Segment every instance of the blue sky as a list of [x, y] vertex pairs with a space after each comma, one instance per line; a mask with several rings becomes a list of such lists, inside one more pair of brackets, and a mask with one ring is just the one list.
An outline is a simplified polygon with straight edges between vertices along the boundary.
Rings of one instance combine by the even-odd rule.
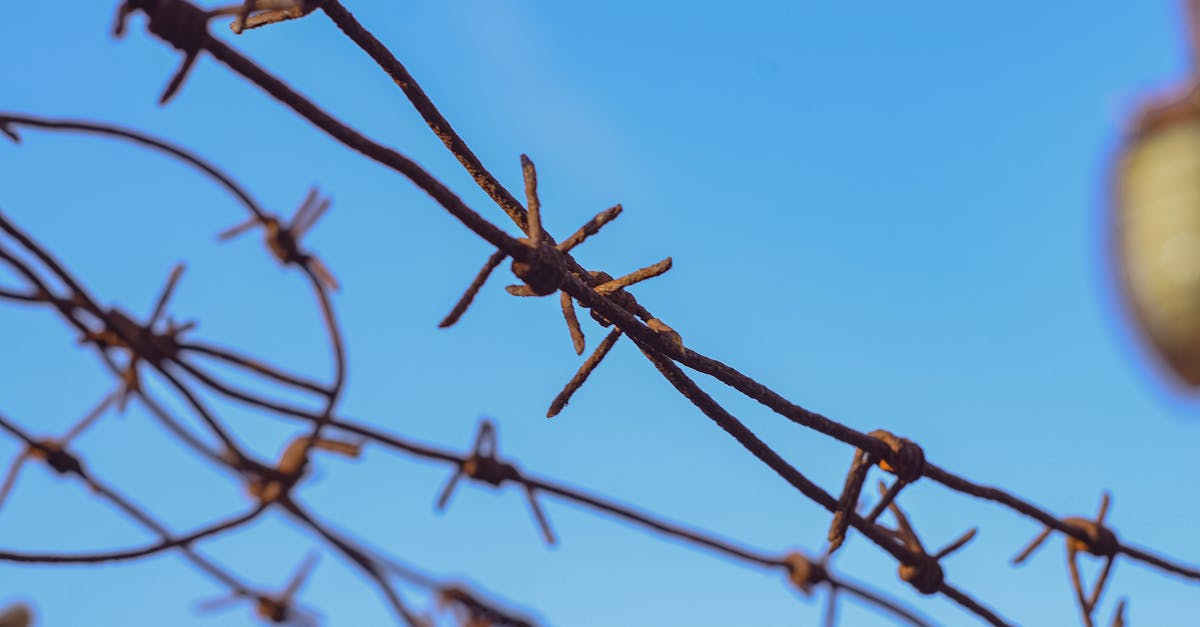
[[[604, 207], [623, 202], [624, 215], [577, 252], [583, 264], [619, 274], [671, 255], [675, 268], [635, 292], [694, 349], [732, 364], [805, 406], [865, 431], [883, 427], [922, 443], [929, 458], [980, 482], [999, 484], [1061, 515], [1092, 514], [1104, 489], [1115, 493], [1110, 520], [1122, 538], [1200, 564], [1191, 445], [1197, 437], [1196, 401], [1162, 381], [1122, 313], [1107, 247], [1109, 169], [1130, 113], [1144, 96], [1171, 85], [1189, 71], [1177, 3], [763, 2], [735, 9], [715, 3], [529, 3], [465, 0], [446, 3], [351, 3], [348, 8], [401, 58], [487, 165], [516, 191], [521, 152], [538, 163], [546, 226], [561, 237]], [[207, 57], [167, 108], [154, 104], [179, 55], [145, 33], [139, 17], [124, 41], [109, 39], [112, 3], [24, 3], [6, 8], [1, 110], [113, 122], [160, 134], [230, 170], [270, 210], [289, 215], [313, 184], [333, 198], [333, 208], [308, 239], [344, 284], [335, 302], [346, 332], [351, 365], [344, 414], [420, 440], [465, 449], [481, 415], [498, 422], [501, 449], [527, 468], [769, 551], [821, 549], [829, 515], [799, 496], [677, 395], [629, 343], [622, 341], [560, 417], [546, 422], [544, 409], [577, 366], [554, 301], [508, 298], [495, 276], [462, 322], [450, 331], [435, 328], [490, 250], [407, 181], [341, 147]], [[562, 545], [544, 548], [519, 493], [464, 486], [441, 516], [431, 506], [448, 470], [372, 448], [357, 462], [325, 457], [301, 497], [335, 525], [433, 573], [468, 580], [555, 625], [800, 625], [818, 622], [822, 604], [793, 594], [781, 577], [701, 553], [550, 500], [544, 503]], [[219, 245], [213, 234], [242, 219], [242, 209], [207, 180], [178, 164], [111, 140], [27, 131], [22, 147], [0, 144], [0, 209], [51, 247], [103, 300], [147, 312], [173, 263], [189, 262], [171, 312], [200, 321], [195, 337], [235, 347], [320, 377], [330, 369], [315, 307], [300, 276], [277, 267], [253, 237]], [[352, 125], [415, 158], [486, 216], [505, 222], [385, 77], [320, 14], [228, 40]], [[1017, 624], [1058, 625], [1077, 622], [1059, 541], [1017, 570], [1006, 562], [1039, 528], [1005, 510], [921, 481], [901, 498], [928, 544], [937, 546], [978, 525], [980, 537], [945, 563], [948, 578]], [[44, 625], [255, 625], [244, 607], [216, 617], [197, 616], [190, 605], [220, 590], [175, 555], [101, 568], [0, 567], [0, 598], [34, 602]], [[247, 506], [237, 486], [182, 452], [138, 410], [107, 418], [78, 442], [89, 467], [180, 530]], [[61, 432], [113, 385], [93, 358], [48, 311], [0, 308], [0, 411], [40, 434]], [[31, 467], [0, 512], [0, 547], [77, 550], [138, 545], [151, 539], [74, 484]], [[836, 492], [852, 450], [794, 425], [703, 377], [700, 383], [810, 477]], [[202, 545], [203, 552], [264, 587], [282, 584], [313, 542], [274, 515], [240, 533]], [[1196, 611], [1196, 587], [1120, 560], [1097, 615], [1105, 623], [1118, 597], [1128, 597], [1131, 624], [1172, 624]], [[377, 593], [334, 555], [325, 555], [302, 597], [333, 625], [390, 624]], [[971, 624], [970, 617], [943, 600], [919, 598], [896, 579], [888, 556], [853, 537], [835, 561], [835, 569], [904, 600], [940, 624]], [[274, 458], [295, 426], [213, 399], [213, 404], [255, 450]], [[843, 625], [891, 624], [873, 612], [842, 602]], [[585, 323], [591, 347], [603, 333]], [[19, 450], [4, 440], [0, 459]]]

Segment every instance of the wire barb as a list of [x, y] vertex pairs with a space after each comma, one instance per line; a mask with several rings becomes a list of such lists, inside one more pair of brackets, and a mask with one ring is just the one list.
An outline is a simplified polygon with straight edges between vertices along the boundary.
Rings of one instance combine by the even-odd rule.
[[535, 165], [526, 154], [520, 156], [527, 200], [528, 241], [530, 245], [536, 248], [541, 246], [544, 240], [540, 209], [540, 201], [537, 190], [537, 177]]
[[245, 0], [243, 3], [217, 9], [211, 12], [212, 15], [234, 15], [235, 19], [229, 24], [231, 31], [235, 34], [240, 34], [245, 31], [280, 22], [301, 18], [318, 9], [322, 3], [321, 0]]
[[573, 299], [566, 291], [560, 293], [560, 303], [562, 311], [572, 342], [573, 347], [577, 355], [582, 355], [586, 342], [574, 308]]
[[603, 227], [621, 214], [623, 208], [620, 203], [599, 213], [586, 223], [580, 227], [577, 231], [557, 245], [559, 251], [567, 253], [593, 235], [597, 234]]
[[896, 481], [882, 493], [881, 499], [864, 518], [872, 524], [894, 500], [904, 486], [917, 480], [923, 475], [925, 463], [923, 450], [910, 440], [898, 437], [887, 431], [881, 429], [870, 432], [868, 436], [886, 444], [889, 456], [877, 457], [861, 448], [856, 449], [827, 537], [830, 543], [828, 551], [831, 555], [843, 544], [850, 522], [850, 518], [857, 509], [860, 495], [870, 467], [874, 465], [897, 476]]
[[479, 426], [472, 451], [469, 456], [458, 463], [456, 471], [450, 478], [437, 499], [436, 510], [443, 511], [459, 481], [463, 476], [497, 489], [507, 482], [514, 482], [522, 484], [532, 513], [547, 544], [554, 545], [557, 541], [546, 516], [537, 499], [535, 488], [527, 482], [514, 464], [499, 460], [496, 455], [497, 443], [494, 427], [490, 420], [482, 420]]
[[672, 259], [669, 257], [659, 262], [632, 272], [617, 279], [606, 282], [596, 287], [597, 293], [606, 296], [618, 290], [622, 290], [637, 283], [663, 274], [672, 267]]
[[490, 256], [451, 311], [439, 324], [438, 328], [447, 328], [454, 325], [467, 310], [477, 294], [491, 274], [507, 256], [503, 251], [497, 251]]
[[790, 552], [783, 557], [789, 580], [802, 594], [809, 595], [816, 586], [830, 582], [830, 578], [826, 569], [824, 560], [817, 562], [798, 552]]
[[[581, 355], [587, 343], [576, 313], [572, 296], [564, 290], [564, 263], [574, 262], [570, 257], [560, 258], [612, 221], [623, 211], [620, 203], [599, 213], [561, 243], [554, 245], [543, 224], [536, 166], [527, 155], [520, 155], [528, 209], [524, 221], [527, 237], [514, 240], [520, 247], [520, 253], [513, 256], [511, 271], [524, 283], [506, 286], [505, 290], [511, 295], [519, 297], [541, 297], [560, 291], [560, 306], [576, 354]], [[668, 258], [615, 279], [603, 272], [565, 270], [573, 276], [586, 279], [600, 295], [606, 297], [627, 311], [641, 316], [652, 330], [666, 338], [677, 351], [683, 352], [682, 338], [670, 326], [649, 314], [624, 288], [664, 273], [672, 267], [672, 258]], [[453, 325], [467, 309], [486, 279], [507, 253], [499, 249], [487, 261], [448, 316], [438, 326], [443, 328]], [[605, 327], [612, 324], [593, 310], [592, 317]]]
[[189, 74], [200, 52], [205, 49], [209, 38], [207, 23], [213, 14], [187, 2], [180, 0], [126, 0], [119, 6], [113, 29], [113, 35], [119, 38], [124, 34], [128, 17], [136, 10], [143, 10], [149, 18], [147, 27], [150, 32], [182, 52], [185, 58], [160, 95], [159, 104], [164, 106], [173, 98]]
[[184, 264], [177, 264], [172, 270], [145, 323], [139, 324], [128, 314], [118, 308], [110, 308], [100, 316], [101, 328], [86, 331], [81, 338], [81, 343], [90, 343], [105, 351], [116, 348], [123, 349], [127, 354], [126, 364], [122, 372], [122, 389], [117, 400], [118, 410], [124, 412], [130, 397], [141, 390], [139, 363], [145, 361], [157, 367], [176, 359], [180, 351], [180, 339], [183, 334], [195, 328], [195, 323], [191, 321], [180, 325], [169, 318], [161, 331], [155, 329], [177, 287], [184, 270]]
[[[1088, 539], [1084, 540], [1068, 535], [1066, 541], [1067, 562], [1073, 590], [1080, 609], [1084, 624], [1090, 627], [1094, 624], [1093, 613], [1106, 584], [1120, 546], [1119, 542], [1114, 532], [1104, 525], [1111, 501], [1109, 493], [1103, 492], [1098, 512], [1094, 519], [1078, 517], [1068, 517], [1061, 520], [1065, 525], [1075, 530]], [[1085, 593], [1078, 565], [1078, 553], [1084, 553], [1103, 558], [1104, 563], [1090, 593]], [[1047, 527], [1011, 560], [1014, 565], [1021, 565], [1039, 548], [1054, 530]], [[1118, 617], [1122, 616], [1119, 609]]]
[[[942, 590], [944, 579], [944, 572], [940, 564], [940, 560], [959, 550], [977, 535], [977, 529], [970, 529], [961, 536], [933, 554], [927, 552], [907, 517], [894, 501], [886, 506], [894, 516], [897, 526], [895, 530], [889, 530], [895, 539], [915, 554], [916, 559], [901, 563], [899, 567], [900, 578], [908, 583], [921, 594], [932, 595]], [[878, 486], [881, 495], [887, 494], [888, 487], [881, 481]]]
[[66, 449], [70, 439], [69, 434], [60, 439], [45, 438], [29, 443], [25, 448], [14, 460], [0, 487], [0, 506], [5, 502], [25, 462], [30, 459], [34, 459], [42, 461], [56, 473], [60, 475], [75, 474], [86, 478], [86, 473], [82, 464], [78, 458]]
[[553, 418], [565, 408], [573, 394], [582, 386], [593, 371], [610, 351], [622, 334], [619, 329], [613, 329], [601, 342], [594, 351], [585, 361], [559, 394], [554, 398], [546, 415], [547, 418]]
[[275, 215], [256, 215], [219, 233], [217, 237], [221, 241], [228, 241], [260, 225], [264, 230], [264, 241], [272, 255], [282, 265], [295, 265], [313, 273], [326, 288], [337, 291], [340, 287], [337, 281], [324, 263], [316, 256], [302, 249], [299, 242], [303, 237], [327, 211], [331, 205], [331, 199], [321, 198], [316, 188], [312, 187], [290, 221], [285, 223]]
[[258, 467], [246, 471], [246, 489], [250, 496], [266, 505], [285, 499], [290, 492], [307, 474], [310, 452], [315, 449], [328, 451], [349, 458], [357, 459], [361, 454], [363, 442], [333, 439], [324, 437], [315, 439], [310, 436], [301, 436], [290, 442], [281, 455], [277, 464], [273, 469]]
[[299, 627], [317, 627], [317, 614], [311, 610], [296, 606], [294, 600], [300, 589], [314, 570], [318, 557], [317, 552], [310, 552], [297, 568], [292, 577], [281, 592], [274, 594], [259, 593], [237, 594], [205, 600], [196, 604], [197, 610], [204, 614], [221, 610], [244, 599], [252, 602], [255, 614], [264, 621], [277, 624], [290, 624]]

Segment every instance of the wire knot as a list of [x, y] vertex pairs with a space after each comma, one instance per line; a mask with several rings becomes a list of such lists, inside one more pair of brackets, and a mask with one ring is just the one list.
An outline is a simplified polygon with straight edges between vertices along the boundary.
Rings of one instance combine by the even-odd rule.
[[228, 241], [258, 226], [263, 227], [264, 241], [271, 255], [283, 266], [293, 264], [312, 273], [316, 280], [329, 289], [338, 290], [340, 285], [326, 265], [315, 255], [301, 248], [301, 239], [324, 215], [332, 204], [330, 198], [321, 198], [317, 189], [312, 188], [290, 220], [286, 222], [277, 216], [263, 213], [256, 213], [244, 221], [219, 233], [218, 240]]
[[856, 449], [827, 537], [830, 543], [828, 551], [831, 555], [842, 545], [859, 501], [861, 491], [871, 466], [876, 465], [898, 477], [892, 486], [883, 491], [881, 499], [864, 518], [866, 522], [873, 523], [894, 500], [905, 486], [921, 477], [924, 473], [925, 459], [922, 447], [910, 440], [896, 436], [888, 431], [880, 429], [871, 432], [867, 435], [884, 443], [889, 448], [889, 456], [881, 458], [860, 448]]
[[[896, 529], [883, 529], [895, 542], [908, 550], [911, 556], [901, 560], [898, 570], [899, 577], [909, 584], [921, 594], [930, 595], [937, 593], [942, 588], [944, 580], [944, 572], [940, 564], [941, 559], [959, 550], [975, 537], [977, 530], [972, 528], [936, 552], [929, 552], [921, 541], [908, 518], [895, 502], [891, 501], [886, 506], [896, 520]], [[889, 493], [889, 488], [881, 481], [878, 488], [881, 494]]]
[[534, 485], [522, 475], [515, 465], [498, 459], [496, 454], [497, 444], [494, 425], [489, 421], [484, 419], [480, 424], [472, 452], [459, 463], [457, 471], [452, 475], [443, 489], [436, 503], [436, 509], [440, 511], [444, 509], [460, 479], [464, 476], [497, 488], [510, 481], [522, 484], [526, 494], [527, 501], [544, 538], [548, 544], [555, 544], [556, 538], [541, 507], [536, 498]]
[[309, 256], [301, 251], [297, 241], [291, 234], [289, 229], [283, 227], [279, 219], [273, 216], [263, 219], [266, 244], [273, 256], [283, 265], [294, 263], [302, 266]]
[[99, 331], [87, 331], [80, 341], [93, 343], [102, 350], [121, 348], [129, 351], [129, 358], [121, 374], [123, 388], [118, 398], [118, 409], [123, 411], [131, 395], [141, 389], [138, 369], [140, 362], [145, 361], [157, 367], [176, 359], [181, 349], [179, 336], [195, 327], [194, 321], [179, 324], [168, 317], [164, 328], [160, 331], [159, 321], [163, 318], [168, 303], [184, 271], [184, 266], [180, 264], [173, 268], [164, 287], [160, 293], [152, 311], [145, 323], [139, 323], [128, 314], [117, 308], [110, 308], [98, 316], [103, 326]]
[[[536, 168], [526, 154], [521, 156], [528, 211], [518, 223], [527, 235], [517, 240], [522, 246], [514, 253], [510, 268], [514, 275], [523, 281], [524, 285], [508, 285], [505, 289], [510, 295], [523, 297], [546, 296], [562, 289], [569, 276], [577, 277], [627, 311], [649, 322], [653, 318], [624, 288], [662, 274], [671, 268], [672, 260], [668, 258], [615, 279], [606, 273], [582, 270], [569, 255], [571, 250], [599, 231], [623, 211], [619, 204], [599, 213], [562, 242], [556, 244], [543, 228]], [[451, 326], [462, 316], [490, 274], [509, 253], [497, 250], [489, 258], [452, 310], [438, 326], [444, 328]], [[575, 313], [572, 297], [563, 290], [561, 304], [576, 354], [583, 354], [584, 338]], [[671, 341], [682, 347], [677, 334], [660, 320], [654, 330], [666, 334]], [[593, 317], [604, 327], [611, 326], [611, 322], [592, 311]]]
[[[1115, 533], [1104, 524], [1111, 502], [1110, 496], [1106, 491], [1102, 496], [1099, 510], [1094, 519], [1078, 517], [1067, 517], [1060, 520], [1064, 525], [1086, 537], [1082, 539], [1066, 533], [1067, 563], [1072, 586], [1080, 609], [1084, 624], [1093, 625], [1093, 613], [1106, 584], [1115, 559], [1122, 548]], [[1081, 552], [1104, 558], [1104, 564], [1089, 593], [1085, 589], [1078, 564], [1078, 556]], [[1046, 540], [1055, 529], [1047, 527], [1013, 558], [1013, 564], [1018, 565], [1027, 560]]]
[[944, 580], [944, 572], [940, 565], [939, 561], [931, 556], [922, 554], [914, 561], [900, 564], [898, 571], [900, 578], [922, 594], [931, 595], [939, 591]]
[[527, 252], [523, 259], [514, 259], [510, 267], [513, 274], [523, 281], [528, 291], [523, 295], [544, 296], [557, 292], [563, 284], [563, 275], [556, 266], [551, 247], [539, 241], [534, 241], [530, 238], [521, 238], [517, 240], [524, 245]]
[[792, 552], [783, 557], [784, 564], [788, 571], [789, 581], [805, 595], [810, 594], [815, 586], [829, 581], [828, 573], [823, 564], [813, 561], [806, 556], [798, 552]]
[[1067, 517], [1062, 520], [1063, 523], [1080, 531], [1089, 537], [1086, 541], [1073, 536], [1067, 536], [1067, 545], [1070, 550], [1084, 552], [1094, 556], [1103, 557], [1111, 557], [1116, 555], [1120, 548], [1120, 544], [1114, 532], [1100, 522], [1080, 517]]
[[301, 436], [290, 442], [281, 455], [275, 467], [256, 465], [248, 469], [249, 478], [246, 484], [247, 493], [264, 505], [279, 501], [288, 494], [307, 474], [310, 453], [315, 449], [328, 451], [350, 458], [358, 458], [361, 454], [363, 442], [354, 442], [322, 437]]
[[120, 394], [119, 390], [107, 395], [64, 434], [57, 438], [44, 437], [36, 439], [25, 437], [26, 445], [11, 465], [7, 474], [0, 481], [0, 506], [4, 503], [26, 461], [32, 459], [41, 460], [55, 472], [60, 475], [74, 474], [86, 480], [90, 479], [80, 459], [66, 449], [69, 444], [104, 415], [107, 410], [118, 398]]
[[57, 473], [62, 475], [73, 474], [86, 477], [82, 464], [77, 457], [67, 451], [63, 444], [57, 440], [51, 439], [38, 440], [36, 445], [29, 450], [31, 456], [42, 460]]
[[82, 342], [90, 342], [103, 349], [125, 348], [138, 358], [154, 365], [160, 365], [176, 357], [180, 351], [179, 335], [193, 328], [191, 324], [179, 325], [169, 320], [165, 330], [160, 332], [137, 322], [129, 315], [115, 307], [107, 312], [105, 327], [97, 331], [90, 331], [84, 334]]
[[153, 0], [148, 2], [127, 2], [127, 4], [137, 4], [142, 6], [149, 19], [147, 26], [148, 31], [186, 54], [194, 54], [203, 48], [207, 36], [208, 12], [188, 2], [177, 0]]
[[501, 461], [494, 457], [474, 454], [463, 462], [462, 468], [465, 475], [472, 479], [497, 487], [508, 481], [519, 479], [521, 475], [516, 466], [510, 463]]
[[123, 36], [129, 15], [140, 9], [148, 16], [147, 31], [184, 53], [184, 60], [160, 96], [160, 105], [168, 102], [177, 91], [190, 71], [200, 51], [204, 49], [208, 41], [208, 22], [213, 14], [184, 0], [126, 0], [119, 7], [112, 34], [118, 37]]
[[905, 483], [911, 483], [923, 476], [925, 467], [925, 456], [922, 448], [914, 442], [906, 438], [898, 437], [888, 431], [880, 429], [870, 432], [868, 435], [886, 444], [891, 451], [891, 455], [878, 461], [880, 468], [897, 476], [897, 478]]

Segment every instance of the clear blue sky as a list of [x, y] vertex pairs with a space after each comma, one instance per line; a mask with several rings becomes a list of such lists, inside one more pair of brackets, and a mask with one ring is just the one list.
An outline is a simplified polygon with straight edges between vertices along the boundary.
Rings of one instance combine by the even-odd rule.
[[[1121, 537], [1200, 564], [1194, 458], [1197, 404], [1160, 380], [1121, 313], [1106, 248], [1108, 171], [1128, 114], [1144, 94], [1169, 85], [1188, 70], [1176, 2], [939, 2], [585, 3], [464, 0], [457, 2], [349, 2], [349, 7], [403, 60], [488, 166], [518, 190], [520, 152], [538, 162], [547, 227], [561, 237], [602, 208], [621, 201], [626, 214], [578, 251], [583, 263], [618, 274], [671, 255], [676, 267], [635, 293], [693, 347], [754, 375], [795, 401], [864, 431], [884, 427], [922, 442], [930, 459], [979, 481], [1000, 484], [1062, 515], [1092, 513], [1104, 488], [1115, 492], [1110, 519]], [[483, 414], [498, 422], [501, 449], [531, 471], [579, 485], [769, 551], [820, 550], [829, 519], [684, 402], [624, 340], [557, 420], [544, 420], [545, 407], [577, 366], [554, 300], [512, 299], [496, 276], [460, 325], [435, 329], [489, 249], [402, 178], [347, 151], [206, 57], [169, 107], [154, 104], [179, 55], [145, 33], [140, 17], [123, 42], [108, 38], [114, 2], [10, 3], [0, 24], [0, 110], [105, 120], [157, 133], [189, 147], [230, 171], [274, 212], [289, 214], [313, 184], [333, 198], [334, 207], [309, 240], [344, 284], [336, 303], [347, 333], [351, 366], [345, 414], [424, 441], [465, 448]], [[447, 469], [371, 448], [358, 463], [325, 456], [301, 496], [331, 522], [428, 571], [468, 580], [555, 625], [803, 625], [817, 622], [822, 604], [795, 595], [779, 576], [701, 553], [550, 500], [545, 505], [562, 545], [544, 548], [519, 493], [463, 486], [445, 515], [432, 510]], [[0, 209], [55, 250], [103, 299], [145, 313], [174, 262], [190, 263], [171, 312], [201, 322], [195, 337], [233, 346], [321, 377], [330, 370], [315, 308], [299, 276], [276, 267], [255, 237], [220, 246], [213, 234], [242, 219], [243, 210], [207, 180], [178, 164], [110, 140], [28, 131], [20, 148], [0, 143]], [[320, 14], [236, 38], [235, 45], [355, 126], [416, 158], [485, 215], [505, 222], [386, 78]], [[922, 481], [901, 498], [928, 543], [939, 546], [974, 525], [978, 539], [945, 563], [948, 578], [1018, 624], [1063, 625], [1078, 621], [1058, 541], [1018, 570], [1006, 562], [1039, 528], [1005, 510]], [[200, 618], [189, 607], [220, 590], [173, 554], [102, 568], [0, 567], [0, 600], [29, 599], [45, 625], [250, 625], [247, 609]], [[78, 443], [90, 468], [181, 531], [247, 506], [238, 486], [183, 453], [138, 410], [108, 418]], [[112, 385], [97, 362], [49, 311], [0, 308], [0, 412], [47, 436], [64, 430]], [[34, 466], [0, 512], [0, 547], [75, 550], [140, 545], [151, 539], [79, 487]], [[313, 543], [274, 515], [245, 531], [201, 546], [205, 553], [263, 587], [281, 584]], [[836, 492], [852, 452], [701, 379], [701, 383], [809, 476]], [[1200, 604], [1198, 587], [1120, 560], [1097, 616], [1104, 623], [1124, 595], [1133, 625], [1177, 624]], [[302, 597], [335, 625], [383, 625], [392, 621], [374, 589], [335, 556], [325, 555]], [[897, 580], [889, 557], [854, 537], [834, 562], [837, 570], [887, 591], [943, 625], [971, 624], [973, 619], [942, 599], [920, 599]], [[294, 426], [214, 400], [240, 437], [273, 458]], [[842, 602], [845, 625], [891, 624], [876, 613]], [[2, 440], [0, 461], [19, 450]], [[592, 347], [603, 332], [586, 325]]]

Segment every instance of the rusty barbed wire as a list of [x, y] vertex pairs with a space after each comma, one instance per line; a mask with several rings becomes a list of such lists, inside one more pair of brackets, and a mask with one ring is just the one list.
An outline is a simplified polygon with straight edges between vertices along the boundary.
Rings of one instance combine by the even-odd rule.
[[[72, 438], [100, 417], [120, 397], [139, 399], [187, 445], [204, 451], [204, 457], [239, 479], [256, 505], [248, 512], [183, 535], [164, 534], [159, 542], [140, 548], [79, 554], [0, 552], [0, 560], [29, 563], [98, 563], [136, 559], [174, 549], [189, 550], [194, 543], [248, 525], [275, 505], [318, 535], [377, 582], [401, 619], [415, 625], [423, 619], [403, 602], [387, 582], [387, 573], [395, 574], [394, 563], [327, 528], [292, 498], [291, 490], [304, 479], [310, 451], [324, 450], [355, 458], [367, 442], [385, 445], [394, 450], [454, 464], [457, 470], [438, 502], [444, 504], [456, 482], [463, 477], [497, 488], [509, 481], [522, 484], [546, 539], [555, 539], [534, 493], [546, 493], [607, 513], [626, 521], [750, 563], [784, 570], [797, 589], [807, 594], [817, 585], [829, 587], [831, 609], [841, 589], [900, 619], [918, 625], [929, 624], [910, 611], [860, 585], [830, 574], [824, 566], [808, 568], [805, 578], [798, 574], [804, 556], [792, 552], [781, 558], [767, 557], [562, 485], [527, 477], [512, 463], [498, 458], [494, 428], [489, 421], [482, 423], [472, 452], [461, 456], [422, 447], [333, 416], [331, 412], [315, 412], [285, 407], [231, 388], [189, 362], [183, 354], [194, 351], [292, 389], [324, 397], [335, 396], [328, 388], [222, 347], [194, 340], [171, 342], [169, 352], [146, 338], [163, 311], [181, 272], [174, 271], [156, 302], [149, 323], [138, 325], [129, 316], [102, 309], [74, 275], [46, 249], [0, 212], [0, 230], [44, 266], [47, 276], [9, 250], [0, 239], [0, 259], [30, 283], [29, 291], [4, 290], [0, 296], [23, 305], [45, 305], [54, 309], [70, 325], [88, 334], [89, 341], [122, 384], [61, 438], [33, 440], [21, 458], [41, 459], [62, 473], [83, 473], [83, 465], [65, 448]], [[216, 415], [207, 410], [187, 382], [170, 374], [163, 365], [168, 361], [214, 393], [233, 395], [343, 433], [348, 437], [298, 436], [288, 444], [275, 465], [256, 460], [232, 446], [210, 451], [152, 399], [145, 386], [127, 384], [128, 375], [142, 361], [152, 364], [187, 402], [217, 433], [224, 432]], [[427, 579], [415, 581], [432, 592], [439, 607], [447, 609], [464, 625], [528, 625], [532, 623], [482, 599], [478, 593], [453, 583], [434, 585]], [[291, 603], [303, 577], [299, 572], [282, 595], [258, 592], [243, 584], [232, 586], [229, 600], [249, 599], [259, 617], [270, 622], [308, 624], [312, 616]], [[33, 126], [94, 132], [98, 128], [116, 128], [79, 122], [63, 125], [40, 119]], [[128, 366], [123, 367], [108, 357], [111, 351], [127, 352]], [[32, 117], [0, 116], [10, 127]], [[220, 172], [193, 155], [189, 158], [207, 172]], [[137, 133], [104, 133], [131, 140]], [[68, 294], [56, 294], [56, 281]], [[21, 437], [23, 433], [13, 426], [7, 430]], [[160, 148], [159, 144], [137, 140], [144, 145]], [[165, 151], [179, 157], [180, 151]]]
[[[675, 330], [653, 315], [623, 288], [670, 269], [670, 258], [617, 279], [601, 271], [584, 270], [573, 258], [570, 250], [621, 213], [620, 205], [600, 213], [560, 245], [542, 228], [533, 161], [522, 157], [527, 196], [524, 207], [479, 161], [400, 62], [337, 1], [254, 2], [208, 11], [182, 0], [126, 0], [118, 12], [116, 34], [124, 33], [126, 21], [136, 11], [146, 14], [148, 31], [184, 53], [184, 61], [159, 99], [164, 103], [179, 89], [199, 53], [206, 52], [345, 145], [407, 177], [459, 221], [497, 248], [441, 326], [451, 326], [466, 310], [490, 274], [506, 257], [521, 284], [506, 290], [517, 296], [560, 295], [560, 304], [575, 351], [581, 355], [585, 344], [574, 303], [589, 309], [594, 320], [612, 329], [551, 405], [550, 415], [557, 414], [621, 335], [628, 336], [674, 388], [792, 486], [834, 515], [829, 536], [831, 555], [852, 527], [898, 560], [902, 578], [923, 594], [940, 593], [991, 624], [1007, 624], [995, 613], [947, 582], [938, 560], [970, 540], [970, 534], [929, 555], [895, 501], [904, 486], [924, 476], [954, 491], [998, 503], [1047, 527], [1039, 542], [1055, 531], [1067, 537], [1073, 582], [1087, 625], [1114, 559], [1120, 554], [1188, 579], [1200, 579], [1200, 570], [1119, 541], [1103, 524], [1103, 511], [1096, 521], [1058, 517], [1004, 490], [973, 482], [931, 463], [917, 444], [882, 430], [866, 434], [795, 404], [734, 368], [686, 347]], [[0, 290], [0, 298], [20, 304], [50, 304], [73, 326], [85, 333], [97, 325], [120, 342], [91, 341], [104, 357], [115, 347], [129, 352], [127, 370], [136, 372], [136, 360], [147, 361], [183, 398], [224, 446], [215, 456], [240, 475], [278, 482], [275, 498], [258, 502], [264, 509], [276, 503], [377, 581], [403, 621], [417, 620], [388, 586], [377, 561], [319, 523], [290, 497], [286, 482], [300, 480], [310, 451], [320, 443], [339, 442], [320, 435], [327, 428], [367, 437], [371, 442], [459, 466], [444, 497], [462, 476], [497, 488], [505, 482], [521, 482], [545, 536], [553, 537], [533, 493], [557, 494], [554, 490], [530, 482], [514, 466], [495, 458], [494, 433], [481, 431], [472, 454], [459, 456], [408, 443], [337, 417], [334, 411], [344, 379], [345, 358], [327, 290], [337, 285], [295, 242], [325, 210], [313, 194], [288, 225], [255, 209], [251, 223], [264, 225], [268, 247], [281, 263], [299, 265], [312, 282], [326, 320], [336, 362], [333, 385], [295, 385], [302, 380], [248, 358], [223, 359], [281, 384], [325, 395], [326, 404], [320, 413], [304, 410], [226, 385], [175, 353], [159, 351], [154, 342], [168, 342], [180, 351], [191, 345], [153, 329], [154, 318], [141, 326], [98, 306], [49, 254], [0, 216], [0, 227], [28, 253], [36, 256], [69, 292], [60, 296], [21, 260], [0, 247], [0, 258], [32, 283], [32, 291]], [[234, 31], [309, 15], [319, 9], [395, 81], [438, 137], [523, 234], [514, 238], [471, 209], [453, 192], [408, 157], [375, 142], [330, 115], [208, 32], [208, 20], [235, 14]], [[792, 421], [855, 447], [855, 458], [840, 499], [832, 496], [775, 452], [687, 376], [680, 365], [707, 374]], [[298, 462], [274, 466], [250, 459], [226, 436], [214, 416], [174, 371], [178, 369], [212, 392], [272, 412], [310, 422], [309, 437], [296, 440]], [[897, 477], [867, 516], [856, 514], [862, 486], [873, 464]], [[1107, 565], [1089, 597], [1084, 595], [1074, 559], [1079, 551], [1105, 556]], [[21, 116], [0, 116], [0, 130], [14, 138]], [[887, 509], [898, 521], [894, 531], [874, 521]], [[150, 404], [143, 388], [123, 382], [128, 393]], [[220, 360], [225, 349], [194, 351]], [[697, 544], [733, 555], [706, 540], [690, 539]], [[178, 433], [187, 444], [200, 451], [205, 445]], [[799, 571], [798, 561], [782, 561], [791, 574]], [[1123, 622], [1123, 601], [1113, 622]], [[627, 520], [637, 519], [600, 507]]]
[[[320, 7], [342, 32], [373, 59], [398, 85], [430, 127], [478, 183], [519, 227], [527, 231], [522, 209], [517, 201], [474, 155], [395, 56], [360, 24], [337, 0], [329, 0]], [[683, 364], [715, 377], [791, 420], [873, 453], [884, 467], [901, 465], [898, 452], [885, 449], [851, 429], [792, 403], [752, 379], [721, 363], [682, 347], [667, 347], [660, 344], [656, 348]], [[1086, 541], [1077, 529], [1063, 523], [1036, 506], [1001, 490], [972, 482], [922, 460], [922, 472], [911, 478], [899, 478], [880, 503], [893, 499], [902, 486], [920, 476], [927, 476], [959, 492], [1000, 503], [1078, 541]], [[310, 105], [300, 103], [296, 93], [272, 88], [259, 82], [246, 59], [225, 53], [220, 60], [344, 143], [353, 145], [373, 159], [387, 165], [387, 150], [375, 144], [369, 153], [363, 148], [370, 142], [361, 136], [344, 138], [344, 129], [322, 125], [319, 116], [310, 115]], [[1136, 547], [1118, 544], [1117, 552], [1180, 576], [1200, 580], [1200, 569], [1179, 564]], [[626, 316], [621, 322], [641, 332], [637, 321]], [[672, 355], [672, 348], [684, 353], [683, 359]], [[490, 234], [485, 231], [475, 231], [487, 240]], [[597, 309], [604, 310], [603, 302], [595, 301]], [[412, 179], [424, 189], [424, 180]], [[645, 338], [653, 346], [653, 335]]]

